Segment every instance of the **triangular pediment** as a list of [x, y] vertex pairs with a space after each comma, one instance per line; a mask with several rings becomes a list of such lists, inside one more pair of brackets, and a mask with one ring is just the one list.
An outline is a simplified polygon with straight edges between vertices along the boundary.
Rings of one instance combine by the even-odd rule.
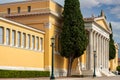
[[111, 32], [111, 31], [107, 22], [106, 23], [106, 19], [103, 17], [97, 17], [99, 18], [95, 18], [94, 21], [99, 25], [101, 25], [99, 26], [109, 32]]

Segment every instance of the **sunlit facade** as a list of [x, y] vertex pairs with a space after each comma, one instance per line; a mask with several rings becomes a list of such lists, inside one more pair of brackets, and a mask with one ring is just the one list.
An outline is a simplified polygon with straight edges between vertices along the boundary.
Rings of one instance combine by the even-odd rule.
[[[52, 0], [29, 0], [27, 1], [17, 2], [2, 4], [0, 4], [0, 51], [1, 49], [0, 58], [0, 69], [21, 70], [28, 70], [51, 71], [51, 54], [52, 50], [51, 45], [51, 37], [55, 36], [55, 49], [54, 58], [55, 62], [54, 63], [55, 71], [55, 75], [56, 77], [61, 76], [66, 76], [67, 74], [67, 59], [61, 56], [60, 53], [60, 47], [61, 49], [60, 42], [60, 35], [62, 24], [62, 15], [63, 7], [58, 4]], [[92, 75], [93, 73], [93, 53], [95, 49], [96, 51], [97, 58], [96, 67], [97, 76], [102, 76], [102, 74], [109, 76], [108, 72], [109, 70], [109, 65], [108, 67], [109, 59], [108, 61], [109, 51], [109, 35], [111, 31], [103, 14], [102, 16], [96, 17], [84, 18], [85, 23], [85, 27], [89, 41], [89, 43], [87, 49], [81, 57], [76, 59], [73, 63], [72, 70], [72, 74], [75, 75], [75, 74], [80, 75], [80, 74], [87, 75]]]

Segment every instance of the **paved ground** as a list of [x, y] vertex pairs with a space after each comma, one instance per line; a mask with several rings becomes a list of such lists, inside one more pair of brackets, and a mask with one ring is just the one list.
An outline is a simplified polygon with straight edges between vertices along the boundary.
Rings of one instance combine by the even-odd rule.
[[[77, 78], [57, 78], [54, 80], [120, 80], [120, 76], [116, 76], [114, 77], [99, 77], [95, 78], [91, 77]], [[4, 78], [0, 78], [0, 80], [50, 80], [49, 77], [45, 77], [47, 78], [7, 78], [9, 79]]]

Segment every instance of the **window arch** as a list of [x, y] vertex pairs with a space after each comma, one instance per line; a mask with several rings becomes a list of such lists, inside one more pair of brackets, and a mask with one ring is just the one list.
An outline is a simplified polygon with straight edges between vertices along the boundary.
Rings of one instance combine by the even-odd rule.
[[7, 28], [6, 31], [6, 45], [10, 45], [10, 29]]
[[0, 27], [0, 44], [3, 44], [3, 27]]

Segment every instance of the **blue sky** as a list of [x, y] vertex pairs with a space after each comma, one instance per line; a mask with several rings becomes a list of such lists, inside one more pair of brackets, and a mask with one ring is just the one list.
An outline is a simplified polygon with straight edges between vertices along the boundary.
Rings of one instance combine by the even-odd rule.
[[[101, 10], [103, 10], [104, 11], [107, 18], [107, 21], [112, 23], [113, 32], [114, 40], [115, 42], [120, 43], [120, 35], [119, 37], [120, 33], [120, 1], [118, 0], [80, 0], [80, 5], [82, 13], [84, 17], [89, 17], [93, 14], [96, 16], [100, 15]], [[57, 2], [61, 4], [62, 5], [64, 5], [64, 0], [54, 0]]]
[[[113, 33], [114, 38], [115, 42], [120, 43], [120, 35], [119, 37], [120, 33], [120, 25], [119, 27], [120, 23], [120, 1], [118, 0], [80, 0], [81, 6], [81, 10], [84, 17], [90, 17], [93, 13], [96, 17], [97, 16], [99, 15], [101, 10], [105, 10], [104, 11], [107, 17], [107, 21], [112, 23]], [[0, 3], [12, 2], [19, 1], [26, 1], [24, 0], [0, 0]], [[64, 5], [64, 0], [53, 0], [62, 5]]]

